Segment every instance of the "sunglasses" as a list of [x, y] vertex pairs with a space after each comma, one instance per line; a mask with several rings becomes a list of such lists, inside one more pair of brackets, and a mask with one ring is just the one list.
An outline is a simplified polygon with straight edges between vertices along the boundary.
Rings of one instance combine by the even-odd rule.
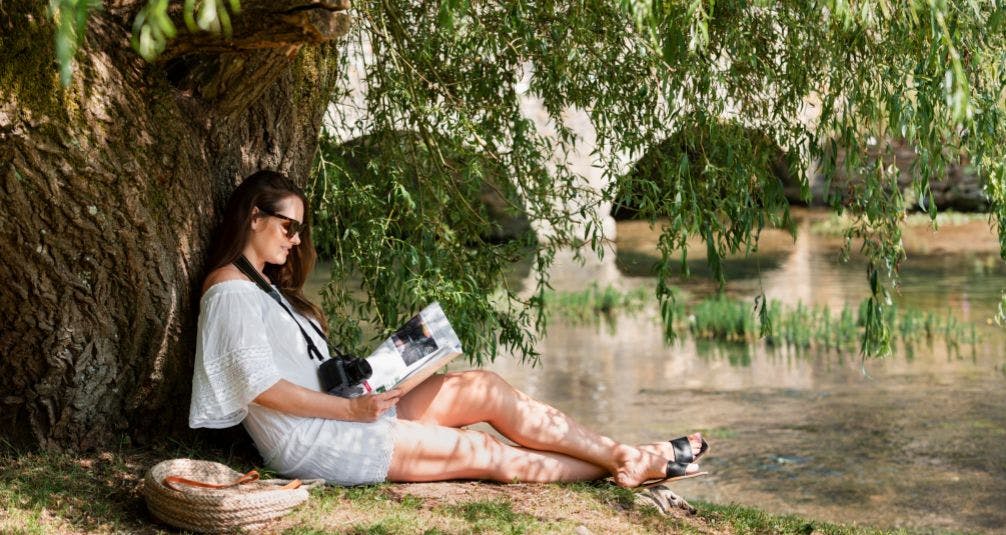
[[303, 223], [294, 219], [257, 206], [259, 211], [269, 216], [275, 217], [282, 220], [282, 224], [287, 238], [291, 239], [299, 233], [304, 227]]

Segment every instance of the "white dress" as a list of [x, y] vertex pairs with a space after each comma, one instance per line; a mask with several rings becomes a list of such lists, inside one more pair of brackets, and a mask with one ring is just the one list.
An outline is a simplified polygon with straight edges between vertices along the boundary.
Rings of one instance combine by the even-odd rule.
[[[231, 280], [213, 285], [201, 298], [189, 423], [190, 427], [224, 428], [243, 423], [267, 466], [289, 477], [325, 479], [329, 483], [348, 486], [380, 482], [386, 479], [393, 449], [392, 428], [396, 419], [394, 410], [388, 412], [375, 422], [367, 423], [294, 416], [265, 408], [252, 401], [281, 378], [311, 390], [321, 391], [317, 373], [318, 361], [309, 357], [306, 343], [293, 318], [251, 281]], [[328, 346], [308, 324], [308, 319], [287, 305], [327, 359]]]

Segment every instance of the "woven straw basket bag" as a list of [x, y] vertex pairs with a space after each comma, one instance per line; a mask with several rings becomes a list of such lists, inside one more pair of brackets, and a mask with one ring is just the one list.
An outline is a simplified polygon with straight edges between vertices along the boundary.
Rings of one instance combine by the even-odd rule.
[[220, 463], [187, 459], [174, 459], [159, 463], [148, 470], [145, 477], [143, 491], [149, 511], [159, 520], [167, 524], [190, 531], [213, 533], [260, 529], [283, 516], [308, 499], [308, 489], [325, 482], [321, 480], [258, 480], [258, 472], [239, 473]]

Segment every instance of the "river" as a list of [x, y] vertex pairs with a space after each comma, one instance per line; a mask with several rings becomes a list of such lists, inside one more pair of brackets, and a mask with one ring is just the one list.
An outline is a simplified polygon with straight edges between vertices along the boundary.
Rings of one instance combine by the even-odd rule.
[[[1006, 268], [998, 257], [998, 245], [986, 222], [973, 220], [943, 226], [938, 233], [917, 225], [904, 234], [908, 259], [903, 265], [896, 303], [978, 324], [979, 343], [951, 351], [939, 338], [907, 350], [901, 346], [888, 358], [863, 360], [856, 351], [771, 349], [760, 343], [754, 346], [697, 342], [689, 336], [665, 346], [653, 305], [639, 314], [617, 316], [617, 327], [572, 325], [555, 319], [537, 348], [543, 356], [540, 365], [532, 370], [505, 356], [488, 366], [531, 395], [553, 404], [594, 428], [621, 441], [640, 443], [672, 438], [697, 430], [703, 432], [713, 448], [701, 466], [710, 476], [674, 483], [674, 490], [688, 499], [756, 506], [771, 512], [800, 514], [809, 518], [885, 528], [1006, 533], [1006, 339], [1003, 329], [990, 323], [1006, 284]], [[729, 294], [751, 299], [761, 286], [768, 297], [790, 304], [827, 304], [834, 312], [847, 303], [856, 305], [868, 292], [862, 258], [839, 263], [840, 238], [810, 231], [823, 215], [800, 213], [800, 233], [796, 242], [782, 231], [767, 231], [755, 256], [726, 261]], [[657, 233], [644, 223], [623, 221], [617, 228], [614, 283], [624, 289], [656, 284], [650, 273]], [[698, 298], [716, 288], [696, 254], [691, 280], [677, 282]], [[576, 289], [590, 279], [573, 271], [553, 274], [556, 288]]]

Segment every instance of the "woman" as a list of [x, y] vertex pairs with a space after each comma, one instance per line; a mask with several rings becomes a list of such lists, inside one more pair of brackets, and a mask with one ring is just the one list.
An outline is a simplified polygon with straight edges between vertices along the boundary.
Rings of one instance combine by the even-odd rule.
[[[698, 433], [675, 441], [633, 447], [589, 431], [557, 409], [526, 396], [489, 371], [469, 371], [435, 375], [405, 395], [396, 390], [347, 400], [322, 393], [316, 369], [320, 362], [309, 354], [306, 336], [328, 358], [327, 344], [316, 328], [327, 325], [320, 309], [305, 298], [301, 289], [315, 262], [304, 193], [292, 182], [277, 172], [261, 171], [247, 178], [232, 194], [209, 259], [210, 270], [203, 287], [189, 426], [218, 428], [243, 423], [269, 467], [290, 477], [321, 478], [338, 485], [358, 485], [386, 481], [424, 481], [454, 479], [539, 482], [592, 480], [611, 475], [619, 486], [636, 487], [650, 480], [695, 475], [699, 467], [693, 462], [709, 448]], [[281, 291], [288, 313], [234, 265], [242, 256]], [[509, 445], [484, 432], [460, 428], [484, 421], [518, 445]]]

